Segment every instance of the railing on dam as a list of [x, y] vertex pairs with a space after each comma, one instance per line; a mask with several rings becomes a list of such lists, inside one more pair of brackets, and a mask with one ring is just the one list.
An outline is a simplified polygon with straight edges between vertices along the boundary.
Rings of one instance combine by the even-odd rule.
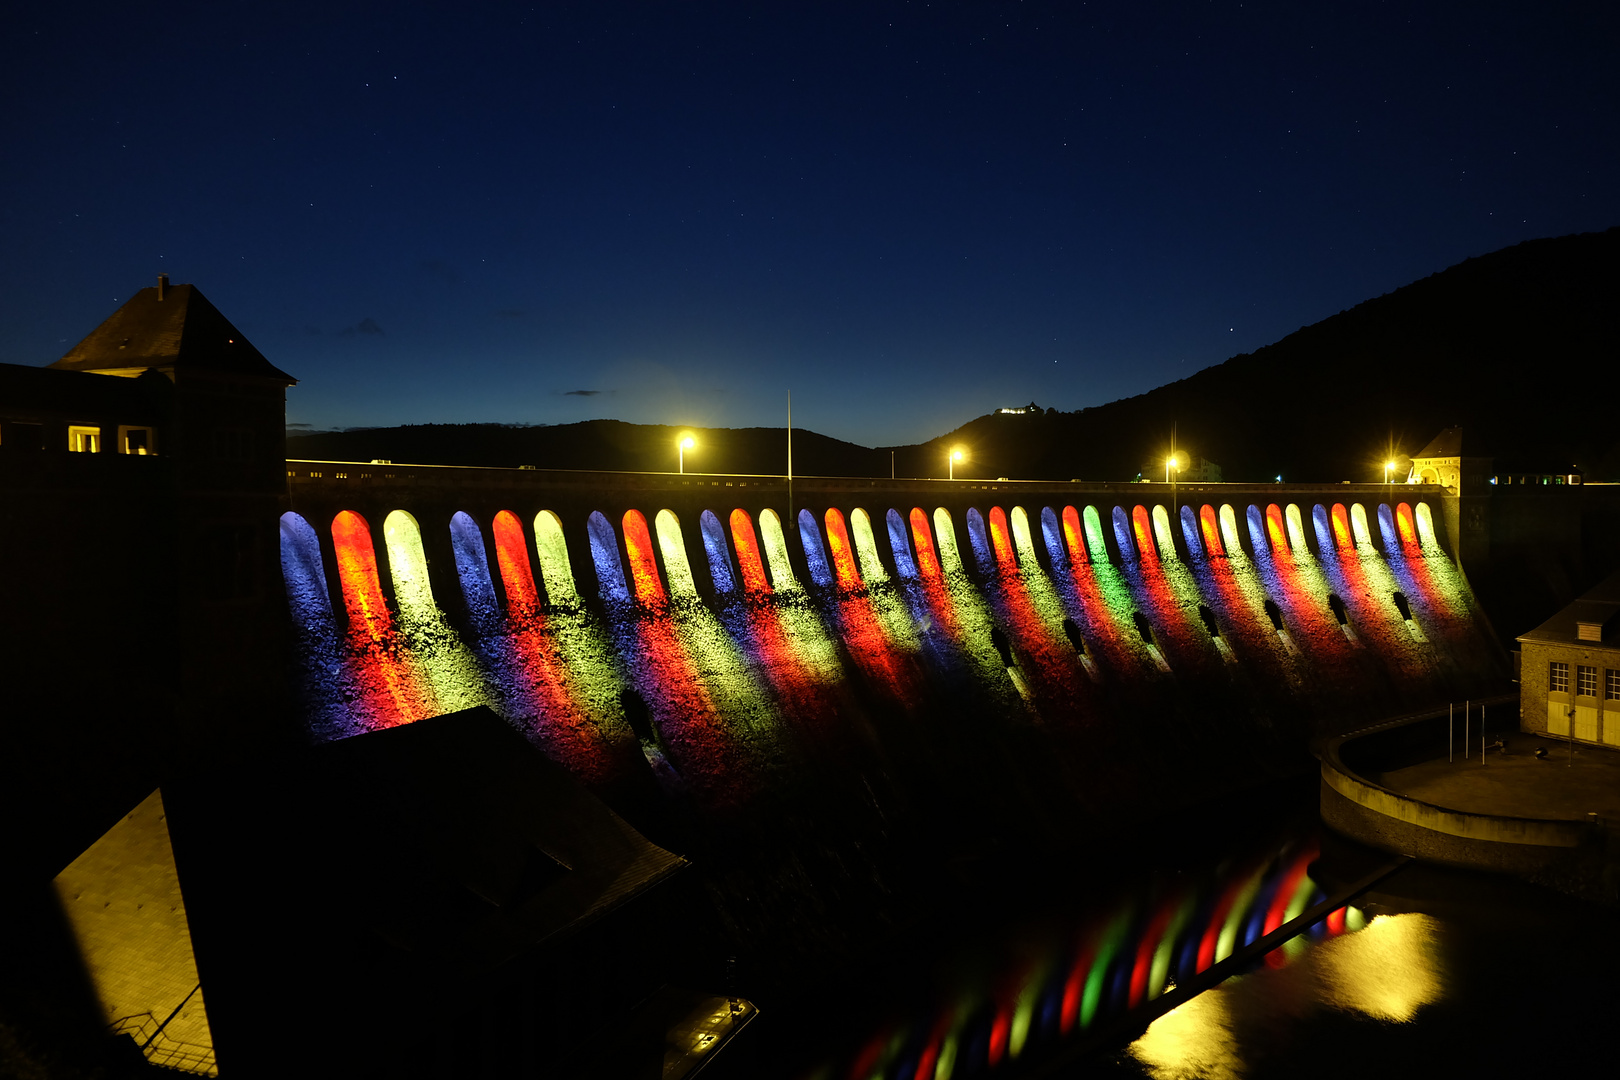
[[1430, 498], [1375, 502], [1368, 495], [1423, 493], [1375, 486], [1089, 485], [852, 480], [786, 478], [530, 472], [291, 462], [293, 511], [282, 519], [283, 566], [294, 620], [301, 632], [308, 720], [318, 737], [331, 737], [486, 702], [525, 728], [550, 754], [589, 777], [614, 769], [609, 760], [639, 743], [655, 766], [687, 779], [722, 759], [769, 771], [799, 730], [853, 712], [956, 707], [971, 699], [979, 713], [1057, 727], [1169, 714], [1217, 739], [1231, 716], [1272, 727], [1283, 712], [1317, 719], [1444, 698], [1495, 677], [1501, 666], [1464, 581], [1441, 547]]

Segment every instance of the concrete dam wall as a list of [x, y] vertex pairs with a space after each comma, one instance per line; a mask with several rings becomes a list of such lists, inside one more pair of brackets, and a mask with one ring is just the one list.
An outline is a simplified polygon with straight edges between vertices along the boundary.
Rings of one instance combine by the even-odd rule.
[[1384, 715], [1482, 692], [1505, 677], [1504, 660], [1462, 574], [1442, 546], [1435, 493], [1378, 487], [1269, 488], [798, 481], [790, 495], [782, 477], [575, 477], [566, 484], [486, 482], [488, 470], [438, 470], [430, 484], [360, 486], [339, 481], [395, 478], [409, 468], [289, 461], [293, 510], [281, 519], [282, 564], [297, 641], [294, 677], [310, 737], [323, 741], [480, 704], [491, 705], [552, 758], [597, 786], [652, 772], [664, 792], [717, 811], [735, 810], [828, 769], [898, 768], [897, 758], [955, 754], [957, 776], [977, 752], [1105, 810], [1114, 794], [1140, 803], [1144, 775], [1183, 788], [1199, 773]]

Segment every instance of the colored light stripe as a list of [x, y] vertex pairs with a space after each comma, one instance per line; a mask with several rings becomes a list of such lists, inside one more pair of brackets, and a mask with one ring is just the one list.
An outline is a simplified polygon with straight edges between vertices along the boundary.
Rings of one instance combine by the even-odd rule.
[[771, 593], [771, 586], [766, 576], [758, 542], [751, 517], [744, 509], [734, 509], [730, 516], [730, 527], [739, 570], [745, 591], [753, 595], [765, 595]]
[[520, 521], [511, 512], [503, 510], [496, 515], [493, 522], [493, 529], [499, 570], [507, 598], [508, 610], [516, 614], [531, 613], [539, 607], [538, 598], [530, 566], [526, 542]]
[[639, 510], [631, 509], [625, 512], [622, 521], [623, 536], [636, 599], [646, 607], [661, 607], [667, 603], [667, 595], [659, 575], [654, 549], [645, 517]]

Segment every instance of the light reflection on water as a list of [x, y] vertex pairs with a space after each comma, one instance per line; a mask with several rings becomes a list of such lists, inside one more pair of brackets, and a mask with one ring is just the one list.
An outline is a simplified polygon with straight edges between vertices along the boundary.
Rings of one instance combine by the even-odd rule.
[[1313, 1013], [1330, 1009], [1384, 1022], [1407, 1023], [1443, 996], [1446, 989], [1437, 945], [1439, 921], [1422, 914], [1377, 915], [1364, 930], [1308, 946], [1299, 941], [1290, 963], [1280, 968], [1265, 967], [1225, 982], [1156, 1020], [1128, 1051], [1153, 1080], [1239, 1080], [1251, 1074], [1253, 1056], [1273, 1039], [1278, 1026], [1295, 1023]]

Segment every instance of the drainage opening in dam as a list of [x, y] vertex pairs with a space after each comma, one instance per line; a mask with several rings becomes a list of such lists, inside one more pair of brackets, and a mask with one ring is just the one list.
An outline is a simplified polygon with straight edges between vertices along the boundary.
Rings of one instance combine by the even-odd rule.
[[1152, 627], [1146, 616], [1139, 611], [1132, 613], [1132, 619], [1141, 638], [1145, 643], [1151, 645], [1155, 643]]
[[1346, 606], [1342, 598], [1336, 594], [1330, 593], [1327, 599], [1328, 605], [1338, 624], [1343, 627], [1348, 623]]
[[1079, 656], [1088, 655], [1084, 639], [1077, 625], [1072, 618], [1063, 618], [1062, 627], [1065, 635]]
[[1269, 619], [1275, 630], [1282, 632], [1285, 627], [1280, 607], [1274, 600], [1267, 598], [1264, 603], [1264, 608]]
[[1198, 613], [1201, 620], [1206, 629], [1211, 636], [1217, 638], [1221, 636], [1220, 628], [1214, 613], [1207, 605], [1199, 604]]
[[1408, 599], [1403, 592], [1397, 590], [1392, 593], [1392, 599], [1403, 620], [1411, 621], [1412, 617], [1410, 606]]

